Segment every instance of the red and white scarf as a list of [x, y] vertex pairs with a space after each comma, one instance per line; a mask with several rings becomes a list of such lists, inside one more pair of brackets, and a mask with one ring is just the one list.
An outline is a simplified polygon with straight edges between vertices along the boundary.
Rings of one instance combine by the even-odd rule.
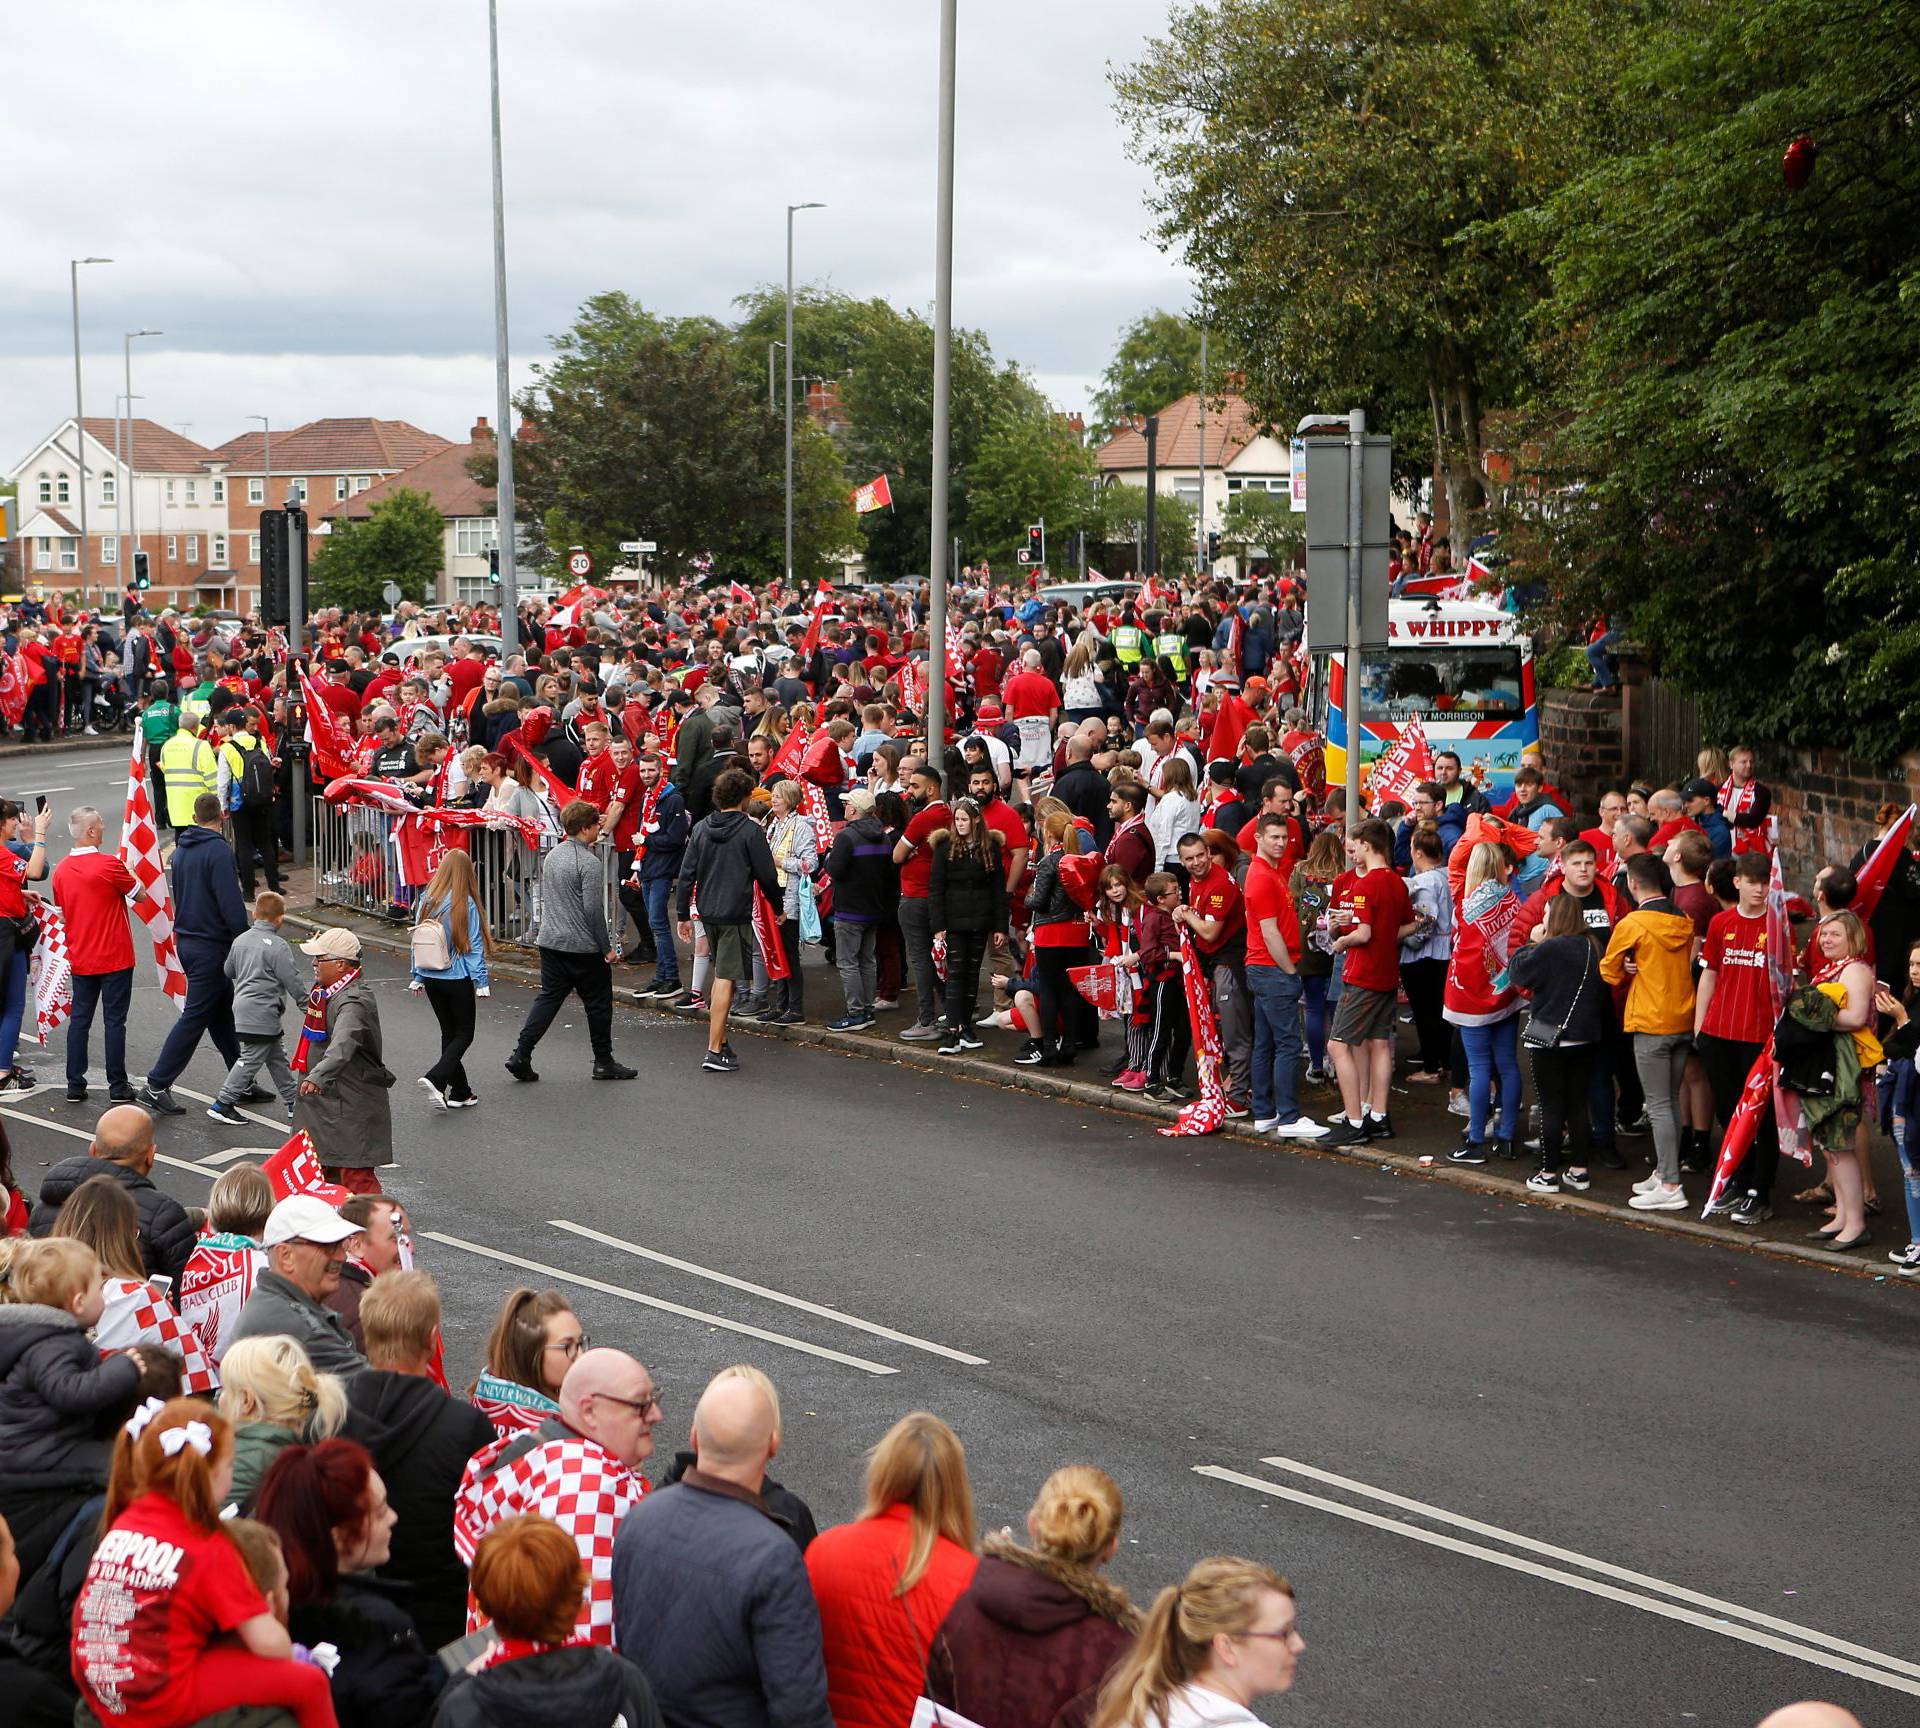
[[319, 1046], [324, 1045], [329, 1037], [326, 1009], [332, 997], [360, 978], [362, 969], [356, 966], [351, 968], [331, 986], [324, 987], [316, 983], [310, 992], [300, 1037], [289, 1063], [290, 1071], [303, 1074], [309, 1072]]

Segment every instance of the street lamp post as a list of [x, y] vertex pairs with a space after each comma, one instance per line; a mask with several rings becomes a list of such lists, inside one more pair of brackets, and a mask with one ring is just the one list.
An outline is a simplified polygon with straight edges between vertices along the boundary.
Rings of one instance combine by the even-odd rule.
[[80, 550], [83, 595], [91, 596], [91, 560], [87, 529], [87, 484], [78, 291], [78, 268], [83, 265], [112, 263], [112, 259], [90, 256], [70, 261], [70, 279], [74, 365], [76, 446], [78, 455]]
[[944, 789], [947, 577], [949, 524], [950, 378], [957, 0], [942, 0], [940, 25], [934, 317], [934, 357], [929, 566], [929, 691], [926, 720], [927, 762]]
[[786, 256], [784, 462], [785, 486], [784, 530], [784, 564], [786, 585], [791, 588], [794, 578], [793, 535], [793, 384], [794, 257], [793, 220], [796, 210], [826, 207], [818, 201], [786, 205]]
[[503, 666], [519, 647], [512, 406], [509, 370], [509, 334], [507, 296], [497, 9], [497, 0], [488, 0], [495, 331], [496, 414], [497, 420], [496, 536]]
[[[138, 550], [137, 500], [135, 493], [137, 471], [134, 462], [135, 438], [133, 402], [137, 399], [131, 391], [131, 342], [136, 339], [163, 335], [159, 330], [143, 330], [125, 333], [123, 352], [127, 424], [125, 459], [126, 473], [128, 537], [136, 554]], [[134, 561], [128, 556], [123, 572], [123, 582], [129, 584], [134, 580]], [[119, 550], [124, 558], [127, 554], [124, 547]]]
[[774, 352], [785, 348], [786, 344], [778, 340], [768, 342], [768, 376], [769, 406], [771, 410], [778, 406]]

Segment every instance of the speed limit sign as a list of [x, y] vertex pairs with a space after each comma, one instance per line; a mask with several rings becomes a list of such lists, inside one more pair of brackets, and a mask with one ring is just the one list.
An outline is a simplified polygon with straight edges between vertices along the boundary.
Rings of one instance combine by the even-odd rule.
[[592, 567], [590, 556], [583, 550], [574, 550], [568, 558], [568, 568], [570, 573], [577, 578], [584, 578], [590, 574]]

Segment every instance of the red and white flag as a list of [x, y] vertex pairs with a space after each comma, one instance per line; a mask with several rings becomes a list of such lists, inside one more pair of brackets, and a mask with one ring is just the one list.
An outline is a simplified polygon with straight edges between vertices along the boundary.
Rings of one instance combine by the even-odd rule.
[[1131, 1012], [1133, 992], [1130, 973], [1115, 960], [1067, 969], [1067, 976], [1079, 993], [1094, 1007], [1101, 1018], [1115, 1019]]
[[819, 582], [812, 604], [809, 622], [803, 638], [800, 653], [803, 660], [811, 656], [818, 647], [823, 621], [834, 602], [833, 590], [824, 577]]
[[62, 914], [56, 903], [38, 896], [28, 896], [28, 904], [40, 927], [30, 964], [38, 1041], [44, 1048], [48, 1033], [66, 1022], [72, 1011], [72, 974]]
[[9, 728], [20, 724], [30, 691], [31, 680], [25, 655], [17, 652], [9, 655], [0, 652], [0, 714]]
[[1871, 918], [1881, 896], [1890, 880], [1902, 852], [1909, 846], [1916, 818], [1916, 806], [1910, 804], [1877, 845], [1858, 873], [1856, 896], [1851, 908], [1863, 921]]
[[1226, 1094], [1222, 1075], [1223, 1049], [1218, 1021], [1211, 999], [1207, 969], [1200, 964], [1189, 933], [1183, 928], [1180, 933], [1181, 955], [1201, 1097], [1181, 1109], [1174, 1125], [1157, 1130], [1165, 1137], [1198, 1136], [1220, 1131], [1226, 1119]]
[[170, 886], [160, 860], [157, 830], [141, 741], [136, 734], [130, 762], [128, 786], [119, 852], [122, 862], [145, 892], [132, 902], [133, 913], [146, 926], [163, 992], [178, 1010], [184, 1002], [188, 985], [175, 941]]
[[311, 1194], [336, 1207], [350, 1196], [350, 1190], [327, 1181], [310, 1136], [305, 1129], [296, 1131], [261, 1168], [269, 1180], [276, 1203], [295, 1194]]
[[356, 764], [354, 744], [350, 730], [337, 712], [323, 700], [322, 691], [331, 685], [322, 674], [308, 674], [303, 670], [300, 676], [307, 716], [306, 735], [312, 750], [314, 767], [319, 777], [325, 780], [354, 773]]
[[853, 510], [859, 516], [893, 506], [888, 476], [882, 474], [853, 490], [850, 496]]
[[1371, 765], [1367, 786], [1370, 801], [1375, 809], [1388, 798], [1405, 803], [1418, 783], [1431, 780], [1434, 772], [1433, 753], [1417, 714], [1406, 720], [1393, 744]]

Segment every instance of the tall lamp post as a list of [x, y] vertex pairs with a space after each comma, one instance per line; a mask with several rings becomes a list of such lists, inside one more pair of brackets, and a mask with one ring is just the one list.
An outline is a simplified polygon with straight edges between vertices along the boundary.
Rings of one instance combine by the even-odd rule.
[[497, 12], [497, 0], [488, 0], [495, 331], [495, 355], [497, 432], [496, 531], [503, 666], [519, 647], [512, 406], [509, 371], [509, 349]]
[[[123, 363], [125, 383], [127, 427], [125, 457], [127, 490], [129, 495], [127, 509], [128, 534], [134, 553], [138, 551], [137, 495], [137, 470], [134, 459], [136, 446], [133, 402], [137, 399], [131, 391], [131, 342], [136, 339], [164, 335], [159, 330], [143, 330], [125, 333], [123, 345]], [[129, 556], [123, 566], [123, 581], [129, 585], [134, 581], [134, 560]]]
[[91, 595], [91, 557], [87, 529], [87, 484], [78, 291], [78, 269], [83, 265], [113, 263], [109, 258], [91, 256], [70, 261], [70, 279], [75, 392], [76, 445], [78, 454], [80, 553], [83, 595]]
[[935, 263], [934, 356], [929, 569], [929, 694], [926, 721], [927, 762], [944, 789], [947, 579], [949, 534], [950, 377], [957, 0], [942, 0], [940, 25]]
[[818, 201], [786, 205], [785, 374], [784, 447], [785, 491], [784, 526], [784, 565], [786, 586], [791, 589], [794, 579], [793, 534], [794, 503], [793, 498], [793, 384], [794, 259], [793, 220], [795, 211], [826, 207]]

